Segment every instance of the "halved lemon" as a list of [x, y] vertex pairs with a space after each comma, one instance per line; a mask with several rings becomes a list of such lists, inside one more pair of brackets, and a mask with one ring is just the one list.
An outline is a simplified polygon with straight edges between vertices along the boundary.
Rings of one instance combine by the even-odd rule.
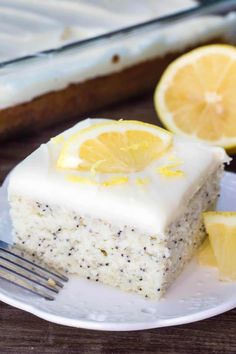
[[[209, 247], [212, 247], [213, 252], [216, 260], [219, 271], [220, 279], [228, 281], [231, 280], [236, 280], [236, 212], [205, 212], [204, 215], [204, 222], [207, 232], [209, 236]], [[208, 262], [212, 263], [212, 255], [210, 250], [208, 248], [208, 258], [206, 258]], [[209, 257], [211, 257], [211, 261], [209, 261]], [[206, 249], [205, 252], [206, 255]]]
[[142, 170], [166, 151], [171, 144], [172, 140], [172, 134], [163, 129], [153, 125], [136, 121], [124, 121], [118, 121], [95, 124], [88, 128], [86, 128], [71, 136], [63, 145], [57, 164], [59, 168], [76, 169], [80, 171], [87, 171], [105, 173], [127, 173], [140, 171]]
[[171, 63], [164, 73], [155, 91], [154, 98], [155, 107], [158, 114], [165, 127], [171, 131], [184, 136], [189, 136], [193, 138], [201, 140], [211, 144], [221, 146], [229, 150], [234, 150], [236, 146], [236, 48], [228, 45], [208, 45], [193, 50]]

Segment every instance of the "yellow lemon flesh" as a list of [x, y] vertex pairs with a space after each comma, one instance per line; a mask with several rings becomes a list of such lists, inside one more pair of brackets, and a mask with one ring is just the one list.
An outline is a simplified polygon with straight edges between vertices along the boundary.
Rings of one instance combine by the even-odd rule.
[[[204, 222], [207, 232], [209, 236], [209, 242], [208, 246], [204, 250], [205, 253], [201, 257], [202, 262], [200, 261], [201, 264], [210, 265], [215, 265], [215, 259], [219, 271], [220, 279], [225, 281], [229, 281], [236, 280], [236, 212], [205, 212], [204, 215]], [[212, 254], [210, 247], [212, 248], [214, 256]]]
[[172, 134], [163, 129], [153, 125], [136, 121], [126, 121], [124, 120], [111, 122], [95, 124], [88, 128], [86, 128], [71, 136], [63, 145], [57, 164], [58, 168], [71, 169], [75, 169], [79, 171], [90, 171], [94, 174], [98, 172], [101, 173], [126, 173], [142, 171], [146, 167], [165, 152], [172, 143]]
[[190, 136], [214, 145], [222, 146], [228, 150], [234, 151], [236, 146], [236, 48], [228, 45], [207, 45], [194, 50], [180, 57], [171, 64], [169, 66], [164, 73], [155, 91], [154, 102], [156, 110], [163, 124], [171, 131], [184, 136]]
[[200, 247], [198, 253], [198, 261], [200, 265], [205, 266], [213, 267], [217, 267], [217, 261], [212, 248], [208, 237]]

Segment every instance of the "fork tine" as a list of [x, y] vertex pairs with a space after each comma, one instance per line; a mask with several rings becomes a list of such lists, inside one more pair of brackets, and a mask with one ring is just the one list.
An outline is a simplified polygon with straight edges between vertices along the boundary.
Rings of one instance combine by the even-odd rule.
[[[69, 281], [68, 280], [68, 278], [62, 274], [58, 272], [49, 270], [43, 267], [38, 264], [31, 261], [13, 252], [8, 249], [4, 248], [5, 247], [0, 246], [0, 250], [9, 254], [21, 260], [22, 261], [27, 263], [47, 273], [56, 277], [65, 282]], [[11, 248], [14, 250], [14, 247]], [[19, 251], [18, 248], [17, 251]]]
[[28, 263], [29, 262], [25, 262], [26, 258], [20, 259], [19, 258], [15, 256], [17, 255], [11, 253], [5, 252], [4, 256], [2, 255], [2, 251], [3, 251], [0, 246], [0, 258], [13, 264], [21, 268], [42, 278], [43, 279], [49, 281], [47, 280], [52, 279], [56, 284], [58, 286], [61, 288], [65, 287], [64, 286], [64, 284], [58, 280], [53, 276], [48, 276], [51, 274], [46, 274], [46, 272], [36, 267], [34, 261], [33, 263], [32, 261], [33, 265]]
[[24, 270], [41, 278], [47, 281], [47, 282], [51, 280], [56, 283], [54, 284], [58, 286], [61, 288], [63, 287], [63, 284], [56, 280], [52, 279], [49, 278], [38, 272], [35, 272], [32, 267], [32, 269], [27, 268], [24, 266], [20, 264], [15, 262], [12, 260], [8, 258], [4, 257], [0, 254], [0, 259], [1, 259]]
[[54, 299], [54, 297], [53, 296], [46, 293], [35, 288], [30, 288], [21, 284], [20, 284], [15, 281], [11, 280], [6, 277], [2, 275], [0, 275], [0, 279], [2, 279], [14, 285], [30, 292], [43, 298], [47, 300], [53, 301]]
[[56, 293], [60, 292], [58, 290], [58, 289], [51, 287], [41, 282], [36, 279], [28, 277], [25, 275], [16, 271], [16, 270], [9, 268], [8, 267], [1, 264], [0, 263], [0, 268], [3, 269], [8, 272], [18, 276], [22, 278], [27, 280], [28, 281], [38, 285], [39, 286], [43, 287], [48, 290], [50, 290]]

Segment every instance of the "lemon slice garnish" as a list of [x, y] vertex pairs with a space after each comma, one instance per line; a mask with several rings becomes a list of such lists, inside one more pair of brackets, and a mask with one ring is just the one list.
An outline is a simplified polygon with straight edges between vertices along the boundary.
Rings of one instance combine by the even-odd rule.
[[153, 125], [136, 121], [126, 121], [126, 120], [95, 124], [90, 127], [79, 131], [70, 137], [63, 145], [57, 164], [58, 168], [71, 169], [75, 169], [79, 171], [90, 171], [94, 174], [99, 173], [128, 173], [142, 171], [151, 163], [165, 152], [172, 143], [172, 134], [163, 129]]

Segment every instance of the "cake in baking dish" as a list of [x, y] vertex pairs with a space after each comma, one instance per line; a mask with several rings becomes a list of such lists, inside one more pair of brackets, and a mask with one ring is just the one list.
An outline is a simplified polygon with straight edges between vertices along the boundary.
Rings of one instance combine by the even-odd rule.
[[202, 221], [202, 212], [212, 208], [219, 194], [219, 186], [224, 164], [228, 159], [223, 149], [181, 139], [158, 127], [149, 124], [133, 121], [117, 121], [97, 119], [87, 119], [42, 145], [14, 169], [10, 176], [8, 195], [14, 231], [14, 241], [19, 247], [55, 267], [91, 280], [156, 299], [161, 297], [179, 274], [205, 236], [205, 232]]
[[[0, 138], [4, 138], [20, 130], [35, 129], [91, 111], [132, 96], [138, 95], [153, 89], [166, 66], [174, 59], [185, 52], [203, 43], [228, 42], [233, 41], [236, 22], [236, 14], [232, 12], [227, 15], [206, 15], [194, 18], [182, 19], [178, 22], [169, 23], [165, 26], [153, 25], [140, 30], [95, 42], [91, 42], [85, 46], [72, 48], [48, 55], [40, 55], [36, 57], [2, 66], [0, 70]], [[75, 41], [86, 39], [163, 16], [172, 14], [198, 6], [195, 0], [150, 0], [139, 2], [132, 0], [124, 1], [60, 0], [37, 0], [33, 1], [23, 0], [0, 0], [0, 63], [53, 48], [57, 48]]]

